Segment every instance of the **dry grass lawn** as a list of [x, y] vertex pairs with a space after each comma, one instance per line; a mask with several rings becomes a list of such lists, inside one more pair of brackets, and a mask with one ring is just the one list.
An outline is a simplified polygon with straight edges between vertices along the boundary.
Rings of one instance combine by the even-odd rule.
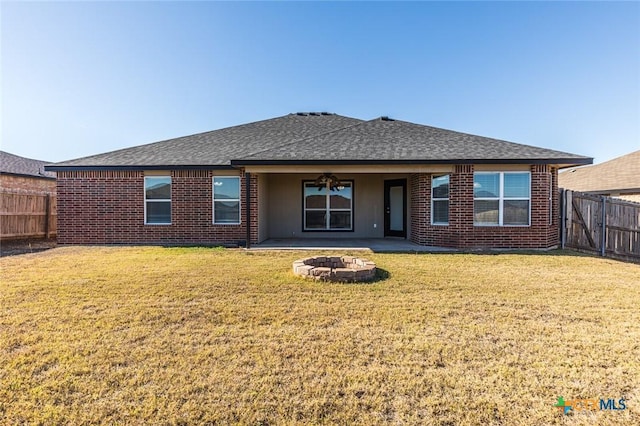
[[[535, 425], [640, 424], [640, 266], [568, 253], [479, 255], [467, 254], [366, 254], [390, 275], [372, 284], [322, 284], [297, 278], [290, 272], [292, 261], [307, 254], [298, 252], [246, 252], [239, 250], [137, 247], [117, 248], [64, 247], [47, 252], [0, 258], [0, 424], [334, 424]], [[565, 417], [553, 406], [557, 398], [626, 398], [625, 411], [576, 412]]]

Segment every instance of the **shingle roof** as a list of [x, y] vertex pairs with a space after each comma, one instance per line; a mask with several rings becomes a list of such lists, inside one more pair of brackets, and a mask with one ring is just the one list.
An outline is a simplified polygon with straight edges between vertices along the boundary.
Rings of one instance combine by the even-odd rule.
[[570, 169], [559, 174], [559, 186], [566, 189], [585, 192], [600, 192], [604, 193], [613, 192], [640, 191], [640, 150], [622, 156], [599, 164], [583, 167]]
[[361, 122], [358, 119], [325, 113], [314, 113], [314, 115], [289, 114], [285, 116], [207, 132], [153, 143], [77, 159], [55, 164], [56, 167], [61, 166], [230, 166], [232, 159], [243, 158], [256, 152], [329, 131], [349, 126]]
[[503, 162], [512, 160], [575, 161], [583, 161], [589, 158], [558, 151], [520, 144], [397, 120], [390, 120], [385, 117], [355, 124], [349, 127], [318, 135], [262, 151], [235, 161], [236, 164], [249, 164], [270, 161], [274, 162], [303, 160], [310, 161], [368, 161], [429, 162], [447, 162], [463, 160], [467, 162]]
[[202, 166], [225, 167], [252, 164], [360, 163], [429, 163], [490, 162], [517, 163], [534, 162], [566, 165], [590, 164], [592, 159], [587, 157], [401, 121], [382, 118], [367, 121], [326, 113], [297, 113], [262, 121], [154, 143], [55, 164], [48, 170], [63, 170], [68, 168], [121, 167]]
[[5, 173], [10, 174], [56, 179], [56, 173], [47, 171], [44, 170], [44, 166], [50, 162], [27, 158], [8, 153], [4, 151], [0, 151], [0, 173]]

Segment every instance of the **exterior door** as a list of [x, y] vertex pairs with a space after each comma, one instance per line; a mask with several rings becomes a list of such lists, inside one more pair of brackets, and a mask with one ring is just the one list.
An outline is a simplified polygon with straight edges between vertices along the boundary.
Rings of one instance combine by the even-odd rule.
[[384, 235], [389, 236], [402, 237], [406, 238], [406, 220], [407, 216], [406, 201], [406, 179], [397, 179], [395, 180], [385, 180], [384, 185]]

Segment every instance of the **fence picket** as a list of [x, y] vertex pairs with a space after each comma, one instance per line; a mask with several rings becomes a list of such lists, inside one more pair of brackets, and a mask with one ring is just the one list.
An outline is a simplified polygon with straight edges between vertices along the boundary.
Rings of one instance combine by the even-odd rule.
[[57, 234], [57, 207], [56, 196], [51, 194], [40, 194], [0, 191], [0, 238], [3, 240], [10, 239], [42, 237], [48, 238]]

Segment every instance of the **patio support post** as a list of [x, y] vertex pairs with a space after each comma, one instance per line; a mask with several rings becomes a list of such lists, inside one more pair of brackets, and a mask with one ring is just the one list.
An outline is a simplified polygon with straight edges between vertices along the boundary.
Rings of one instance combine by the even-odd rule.
[[250, 200], [251, 196], [251, 176], [249, 172], [245, 172], [245, 202], [246, 220], [245, 224], [246, 228], [246, 248], [249, 249], [251, 244], [251, 204]]

